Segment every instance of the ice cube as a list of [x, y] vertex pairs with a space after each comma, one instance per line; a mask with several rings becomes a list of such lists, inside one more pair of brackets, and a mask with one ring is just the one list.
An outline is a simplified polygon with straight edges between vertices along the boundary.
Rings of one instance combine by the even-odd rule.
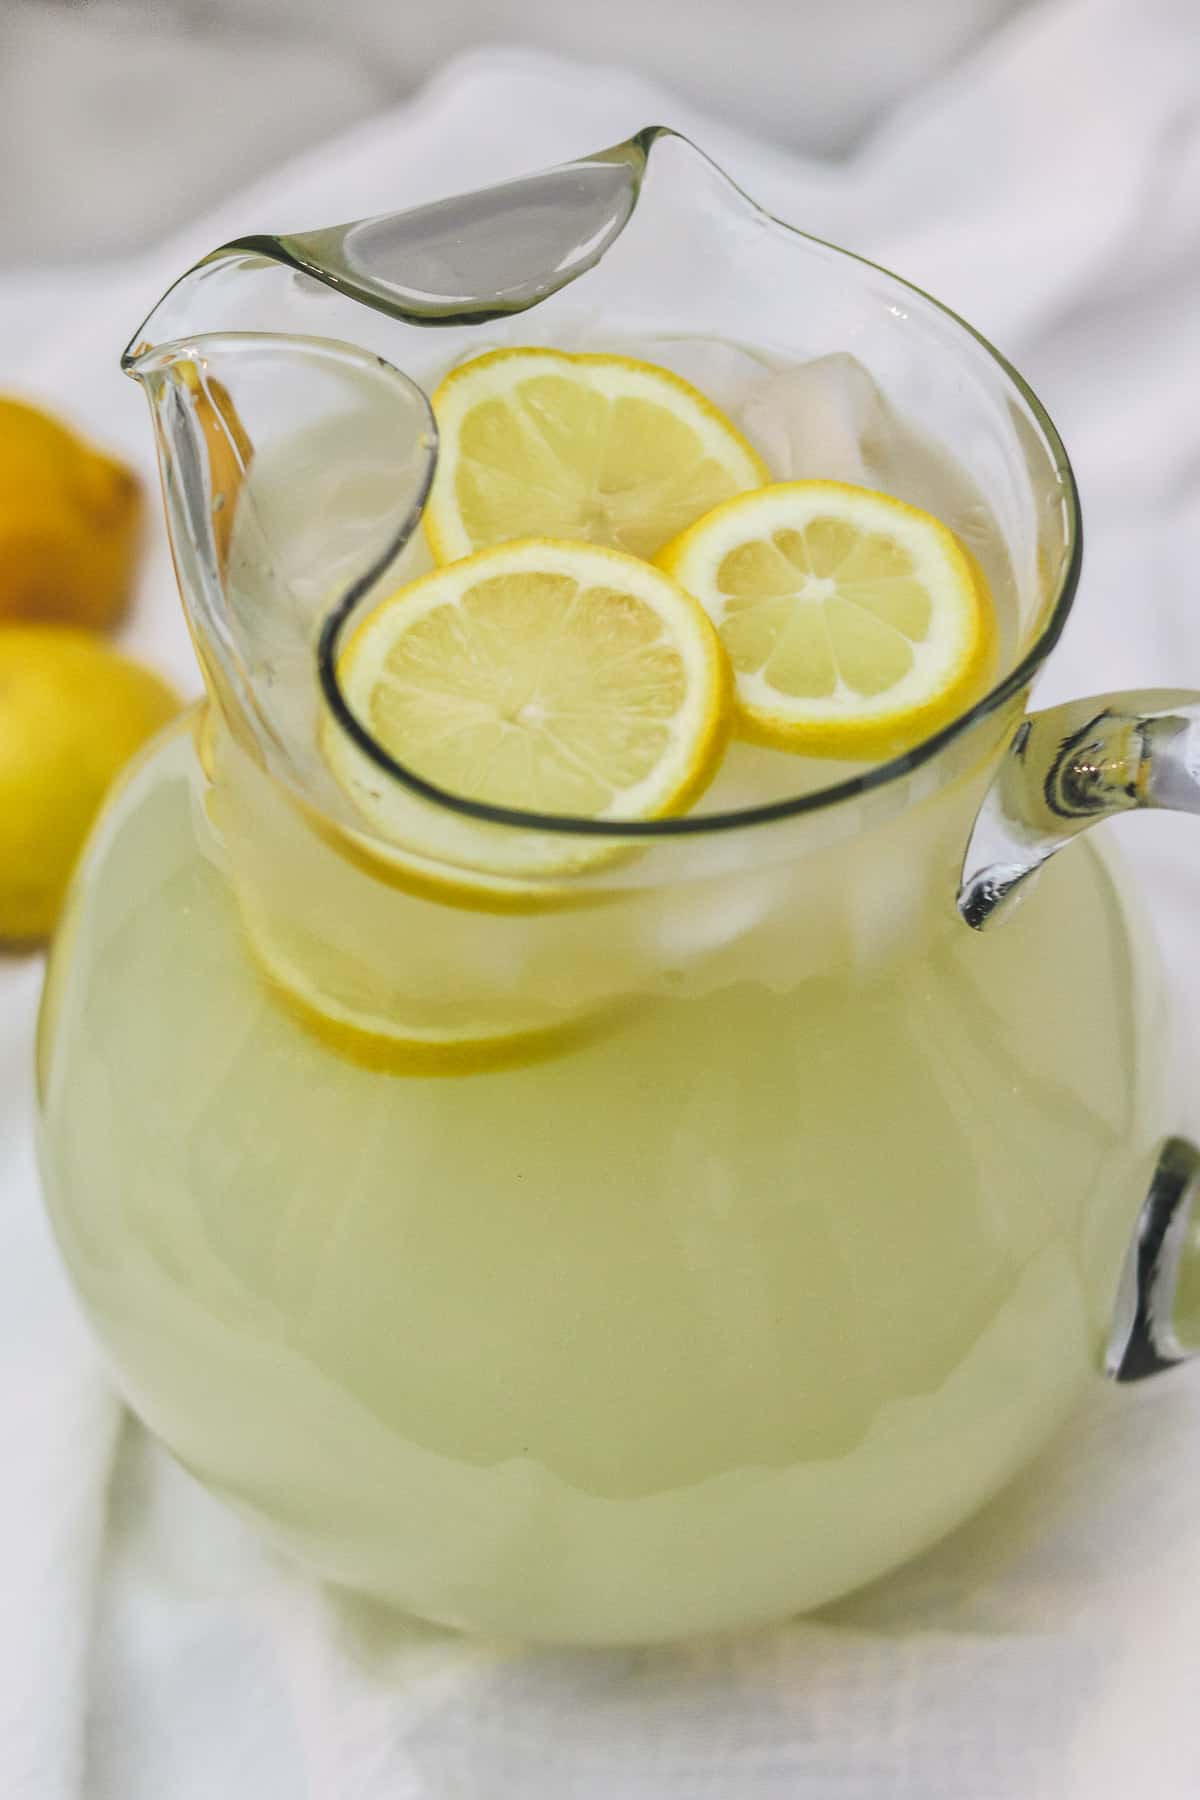
[[772, 372], [748, 390], [741, 411], [741, 425], [766, 457], [778, 480], [828, 479], [845, 481], [888, 493], [941, 517], [976, 549], [995, 534], [995, 525], [970, 475], [943, 450], [895, 411], [866, 367], [849, 353], [833, 353], [794, 367]]
[[741, 423], [779, 480], [828, 479], [870, 486], [868, 461], [874, 449], [897, 428], [890, 410], [868, 370], [849, 353], [834, 353], [788, 369], [773, 371], [751, 387], [742, 405]]
[[[743, 429], [766, 458], [776, 480], [835, 479], [887, 493], [933, 514], [949, 526], [976, 557], [986, 576], [997, 613], [1003, 653], [1007, 654], [1019, 612], [1012, 565], [1004, 537], [970, 469], [898, 412], [881, 391], [870, 371], [851, 354], [840, 352], [767, 374], [748, 390], [738, 416]], [[1025, 576], [1037, 591], [1032, 569]]]
[[774, 370], [773, 359], [747, 346], [711, 337], [693, 336], [658, 336], [651, 342], [630, 342], [626, 353], [666, 367], [690, 383], [730, 417], [735, 419], [747, 393], [758, 387]]

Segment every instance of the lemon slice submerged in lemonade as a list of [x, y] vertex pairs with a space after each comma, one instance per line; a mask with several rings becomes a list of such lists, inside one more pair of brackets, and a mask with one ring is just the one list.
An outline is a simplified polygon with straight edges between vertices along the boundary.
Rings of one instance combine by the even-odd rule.
[[766, 465], [728, 419], [689, 383], [663, 368], [619, 356], [515, 348], [482, 356], [452, 371], [432, 396], [440, 437], [438, 470], [424, 522], [434, 560], [446, 563], [485, 546], [529, 535], [599, 543], [646, 558], [720, 502], [770, 480]]
[[[358, 1065], [378, 1072], [431, 1076], [475, 1073], [533, 1062], [594, 1040], [621, 1021], [631, 1009], [618, 1001], [550, 1013], [532, 1004], [523, 1008], [480, 1007], [476, 1015], [463, 1003], [430, 1006], [426, 998], [390, 989], [368, 957], [358, 961], [326, 941], [298, 937], [274, 918], [268, 921], [243, 902], [243, 922], [258, 970], [279, 1002], [300, 1025], [329, 1048]], [[419, 938], [409, 946], [419, 956]]]
[[953, 534], [935, 518], [889, 496], [840, 483], [812, 481], [771, 485], [723, 504], [661, 551], [657, 562], [700, 600], [713, 619], [736, 672], [739, 733], [769, 747], [856, 759], [898, 753], [956, 716], [979, 686], [989, 664], [992, 645], [991, 610], [974, 566]]

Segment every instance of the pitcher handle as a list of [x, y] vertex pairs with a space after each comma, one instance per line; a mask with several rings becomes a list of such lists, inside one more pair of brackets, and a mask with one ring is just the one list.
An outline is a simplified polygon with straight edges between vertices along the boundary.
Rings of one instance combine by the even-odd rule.
[[1172, 1367], [1194, 1356], [1200, 1348], [1200, 1211], [1195, 1203], [1200, 1187], [1200, 1151], [1187, 1139], [1173, 1136], [1164, 1145], [1125, 1261], [1106, 1358], [1107, 1373], [1118, 1382], [1134, 1382]]
[[980, 931], [1001, 921], [1021, 900], [1031, 877], [1062, 847], [1099, 821], [1140, 807], [1200, 814], [1200, 693], [1176, 690], [1148, 690], [1076, 700], [1026, 717], [1016, 731], [978, 815], [966, 850], [957, 909], [968, 925]]
[[[1200, 694], [1174, 690], [1154, 690], [1077, 700], [1028, 716], [1018, 727], [979, 813], [966, 850], [957, 907], [966, 923], [979, 931], [1003, 921], [1023, 898], [1031, 878], [1063, 846], [1101, 820], [1142, 807], [1200, 814]], [[1200, 1151], [1186, 1139], [1174, 1136], [1165, 1143], [1138, 1221], [1121, 1280], [1106, 1360], [1109, 1375], [1121, 1382], [1143, 1379], [1200, 1352]]]

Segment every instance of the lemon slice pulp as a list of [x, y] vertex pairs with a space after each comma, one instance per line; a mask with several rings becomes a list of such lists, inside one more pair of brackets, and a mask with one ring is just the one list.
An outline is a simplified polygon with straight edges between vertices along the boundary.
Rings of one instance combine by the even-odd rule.
[[736, 675], [736, 727], [742, 736], [771, 747], [856, 760], [899, 753], [953, 718], [979, 692], [992, 651], [991, 609], [981, 576], [951, 531], [934, 517], [889, 496], [839, 482], [806, 481], [772, 485], [732, 499], [712, 511], [659, 552], [657, 563], [699, 600], [716, 625]]
[[424, 520], [434, 560], [443, 564], [499, 542], [535, 535], [591, 542], [651, 559], [666, 542], [723, 500], [770, 479], [762, 460], [725, 416], [690, 384], [665, 369], [626, 357], [523, 348], [485, 354], [451, 371], [431, 398], [439, 432], [439, 465]]
[[[727, 660], [705, 611], [667, 575], [632, 557], [596, 546], [536, 539], [505, 544], [429, 573], [384, 601], [354, 632], [339, 659], [339, 678], [348, 707], [389, 757], [447, 794], [520, 811], [611, 821], [657, 817], [685, 809], [707, 785], [720, 761], [731, 722], [731, 683]], [[379, 766], [329, 718], [323, 734], [324, 755], [340, 785], [373, 831], [404, 850], [499, 877], [540, 877], [583, 868], [612, 856], [611, 840], [488, 823], [422, 797]]]

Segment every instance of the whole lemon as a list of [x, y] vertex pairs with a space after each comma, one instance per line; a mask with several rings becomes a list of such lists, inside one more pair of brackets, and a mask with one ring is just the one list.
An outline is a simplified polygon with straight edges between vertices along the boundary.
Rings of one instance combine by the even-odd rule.
[[89, 827], [116, 773], [142, 743], [179, 710], [179, 701], [159, 677], [81, 631], [49, 626], [0, 627], [0, 942], [20, 943], [42, 939], [54, 928], [70, 874]]
[[38, 408], [0, 396], [0, 621], [62, 622], [99, 630], [115, 624], [130, 598], [136, 566], [142, 506], [140, 484], [131, 470], [94, 448]]

